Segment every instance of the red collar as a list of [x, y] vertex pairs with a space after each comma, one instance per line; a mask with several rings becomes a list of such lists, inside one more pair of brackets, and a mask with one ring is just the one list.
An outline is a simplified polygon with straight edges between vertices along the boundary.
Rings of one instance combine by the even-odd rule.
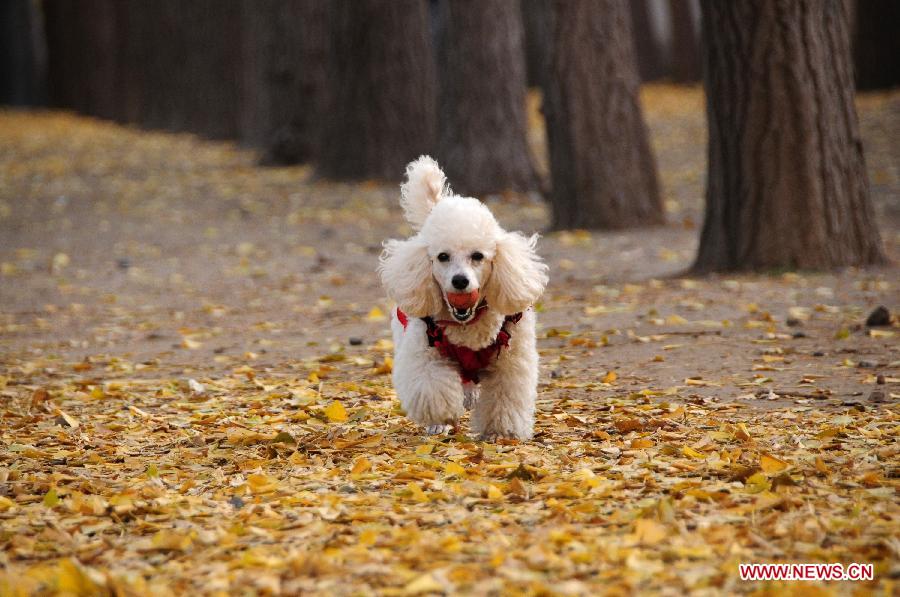
[[[456, 362], [463, 383], [479, 383], [479, 371], [489, 367], [499, 355], [503, 347], [508, 347], [511, 335], [507, 326], [516, 324], [523, 316], [521, 312], [505, 317], [497, 336], [491, 344], [483, 348], [476, 350], [454, 344], [445, 337], [445, 328], [449, 325], [461, 325], [457, 322], [437, 321], [430, 317], [420, 318], [427, 324], [426, 334], [430, 346], [436, 348], [442, 356]], [[398, 320], [406, 330], [408, 323], [408, 316], [398, 307], [396, 311]], [[474, 319], [468, 323], [473, 323], [487, 311], [487, 305], [482, 305], [478, 310]]]

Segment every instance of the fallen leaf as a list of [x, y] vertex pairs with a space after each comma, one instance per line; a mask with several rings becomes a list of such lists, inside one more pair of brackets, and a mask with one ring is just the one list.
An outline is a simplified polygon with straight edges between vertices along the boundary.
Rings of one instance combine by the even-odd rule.
[[620, 418], [615, 420], [614, 425], [617, 430], [621, 433], [627, 433], [633, 431], [639, 431], [643, 429], [643, 425], [639, 419], [635, 417], [631, 417], [629, 418]]
[[148, 546], [145, 547], [144, 551], [184, 551], [191, 547], [193, 540], [190, 534], [167, 529], [163, 529], [154, 534]]
[[371, 322], [378, 322], [386, 320], [386, 316], [382, 310], [379, 307], [375, 306], [367, 313], [366, 319]]
[[778, 473], [784, 470], [789, 466], [787, 462], [781, 460], [767, 453], [763, 453], [760, 457], [760, 467], [765, 473], [770, 474]]
[[16, 506], [16, 502], [4, 496], [0, 496], [0, 512], [4, 512]]
[[324, 413], [328, 420], [332, 422], [345, 422], [348, 418], [348, 414], [342, 403], [338, 401], [334, 401], [329, 406], [324, 409]]
[[366, 472], [372, 468], [372, 464], [366, 457], [360, 457], [355, 460], [350, 471], [352, 475], [359, 475]]
[[488, 484], [486, 492], [486, 497], [490, 500], [499, 500], [503, 498], [503, 493], [496, 485]]
[[42, 501], [43, 505], [49, 508], [55, 507], [60, 504], [60, 500], [56, 488], [51, 488], [44, 496]]
[[421, 575], [417, 577], [405, 585], [402, 591], [404, 595], [417, 595], [425, 593], [445, 593], [448, 587], [434, 579], [430, 573]]
[[704, 459], [706, 458], [704, 454], [698, 451], [693, 448], [688, 446], [681, 447], [681, 453], [690, 458], [695, 459]]
[[633, 536], [639, 544], [650, 546], [659, 544], [668, 537], [669, 532], [667, 527], [651, 519], [639, 519], [635, 521]]

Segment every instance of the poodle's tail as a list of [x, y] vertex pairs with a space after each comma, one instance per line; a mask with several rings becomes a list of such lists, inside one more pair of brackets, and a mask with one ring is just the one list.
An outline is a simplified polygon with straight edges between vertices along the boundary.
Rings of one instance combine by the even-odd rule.
[[435, 204], [439, 202], [444, 195], [450, 192], [446, 184], [446, 177], [435, 160], [428, 156], [421, 156], [406, 167], [406, 180], [401, 186], [401, 197], [400, 202], [407, 220], [416, 230], [420, 229]]

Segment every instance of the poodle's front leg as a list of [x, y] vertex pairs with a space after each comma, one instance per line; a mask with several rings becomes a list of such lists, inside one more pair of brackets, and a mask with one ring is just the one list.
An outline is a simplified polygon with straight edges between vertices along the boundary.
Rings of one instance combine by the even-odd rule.
[[[463, 411], [463, 394], [458, 373], [441, 362], [428, 361], [414, 365], [406, 372], [401, 368], [395, 380], [395, 387], [400, 401], [408, 417], [413, 421], [423, 426], [427, 434], [441, 434], [456, 426]], [[399, 364], [395, 360], [395, 368]]]
[[513, 336], [509, 347], [501, 352], [492, 371], [482, 380], [480, 394], [472, 415], [472, 429], [481, 439], [492, 441], [499, 438], [530, 439], [533, 434], [535, 403], [537, 395], [538, 361], [534, 330], [534, 313], [526, 312], [525, 316], [513, 329]]
[[425, 432], [429, 434], [442, 434], [455, 427], [463, 412], [463, 393], [461, 381], [457, 370], [453, 368], [432, 348], [428, 347], [423, 326], [422, 330], [417, 329], [421, 322], [415, 321], [410, 323], [395, 354], [393, 377], [394, 385], [397, 395], [406, 414], [411, 420], [425, 427]]
[[470, 382], [463, 383], [464, 405], [465, 410], [472, 410], [477, 401], [479, 394], [479, 389], [477, 384]]

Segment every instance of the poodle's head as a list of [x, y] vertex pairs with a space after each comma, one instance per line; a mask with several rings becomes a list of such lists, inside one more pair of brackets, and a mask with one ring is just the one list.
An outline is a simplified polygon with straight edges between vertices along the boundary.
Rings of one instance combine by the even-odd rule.
[[447, 312], [459, 323], [466, 324], [483, 302], [506, 315], [519, 312], [530, 306], [539, 298], [547, 282], [547, 267], [535, 252], [537, 236], [527, 237], [517, 232], [506, 232], [501, 228], [488, 208], [477, 199], [453, 195], [447, 186], [443, 172], [431, 158], [424, 156], [408, 165], [406, 182], [401, 186], [401, 203], [407, 219], [418, 232], [408, 240], [387, 240], [379, 265], [382, 282], [390, 296], [404, 312], [414, 317], [435, 316]]

